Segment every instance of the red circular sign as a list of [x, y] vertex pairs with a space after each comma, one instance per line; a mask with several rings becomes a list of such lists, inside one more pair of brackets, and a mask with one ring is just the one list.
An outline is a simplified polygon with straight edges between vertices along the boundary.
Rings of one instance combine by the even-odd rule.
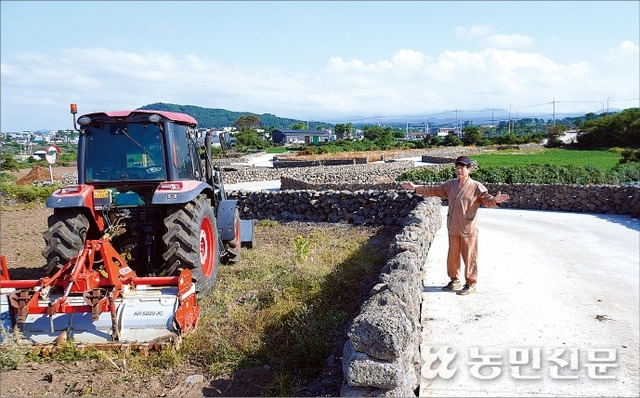
[[46, 148], [45, 158], [46, 160], [49, 164], [55, 164], [57, 161], [60, 154], [60, 149], [56, 146], [50, 146]]

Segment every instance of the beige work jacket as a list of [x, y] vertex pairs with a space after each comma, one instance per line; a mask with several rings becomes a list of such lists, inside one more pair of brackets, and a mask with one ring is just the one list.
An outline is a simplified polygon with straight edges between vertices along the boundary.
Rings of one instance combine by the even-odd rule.
[[484, 185], [474, 180], [469, 177], [460, 189], [458, 179], [453, 179], [441, 184], [433, 185], [427, 185], [420, 189], [419, 194], [426, 196], [431, 196], [446, 197], [448, 201], [447, 226], [449, 235], [468, 237], [477, 234], [477, 211], [480, 205], [490, 208], [498, 207], [494, 197], [488, 191]]

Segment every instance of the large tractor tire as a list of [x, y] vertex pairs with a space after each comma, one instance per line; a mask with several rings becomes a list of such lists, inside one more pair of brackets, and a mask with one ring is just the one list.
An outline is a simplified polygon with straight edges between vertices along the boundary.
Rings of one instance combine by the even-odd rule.
[[48, 228], [43, 234], [45, 242], [45, 249], [41, 252], [47, 261], [45, 268], [46, 275], [52, 275], [83, 249], [86, 241], [90, 223], [86, 215], [77, 209], [62, 209], [55, 209], [53, 214], [48, 219]]
[[209, 199], [204, 195], [199, 195], [196, 199], [184, 205], [172, 207], [164, 221], [166, 231], [163, 236], [163, 240], [166, 250], [162, 257], [165, 263], [165, 274], [176, 275], [183, 269], [189, 269], [195, 282], [197, 294], [201, 297], [207, 294], [214, 286], [220, 261], [220, 249], [215, 215]]

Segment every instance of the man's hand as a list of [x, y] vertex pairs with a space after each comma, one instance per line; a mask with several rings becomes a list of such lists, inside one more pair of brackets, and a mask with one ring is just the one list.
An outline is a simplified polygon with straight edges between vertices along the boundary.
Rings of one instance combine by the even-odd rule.
[[400, 181], [400, 186], [404, 189], [415, 190], [417, 187], [418, 186], [412, 183], [413, 182], [406, 181], [402, 181], [401, 183]]
[[510, 199], [509, 195], [505, 194], [502, 194], [499, 190], [497, 194], [494, 198], [496, 203], [499, 204], [504, 202]]

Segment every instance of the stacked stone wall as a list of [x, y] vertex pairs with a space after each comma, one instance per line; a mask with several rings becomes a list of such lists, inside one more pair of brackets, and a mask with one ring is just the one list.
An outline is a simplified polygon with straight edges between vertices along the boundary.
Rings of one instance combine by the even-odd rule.
[[341, 391], [341, 396], [415, 396], [415, 390], [419, 387], [421, 360], [420, 352], [422, 287], [424, 266], [432, 240], [442, 223], [439, 199], [422, 197], [406, 191], [373, 190], [351, 191], [288, 190], [276, 192], [260, 191], [230, 191], [229, 199], [237, 199], [241, 217], [245, 219], [272, 219], [283, 221], [337, 222], [345, 221], [358, 224], [402, 225], [401, 231], [395, 236], [390, 249], [391, 256], [382, 270], [377, 283], [347, 332], [348, 339], [343, 348], [343, 385]]
[[[496, 195], [498, 191], [510, 195], [510, 200], [504, 203], [501, 207], [525, 209], [613, 214], [629, 215], [633, 217], [640, 217], [640, 187], [628, 185], [624, 186], [612, 185], [572, 185], [550, 184], [509, 184], [487, 183], [485, 186], [491, 194]], [[348, 190], [352, 191], [363, 190], [389, 190], [400, 189], [398, 182], [388, 182], [376, 184], [369, 184], [361, 182], [340, 183], [330, 182], [324, 183], [320, 182], [314, 183], [283, 177], [281, 181], [281, 189], [285, 190], [312, 189], [327, 190]]]

